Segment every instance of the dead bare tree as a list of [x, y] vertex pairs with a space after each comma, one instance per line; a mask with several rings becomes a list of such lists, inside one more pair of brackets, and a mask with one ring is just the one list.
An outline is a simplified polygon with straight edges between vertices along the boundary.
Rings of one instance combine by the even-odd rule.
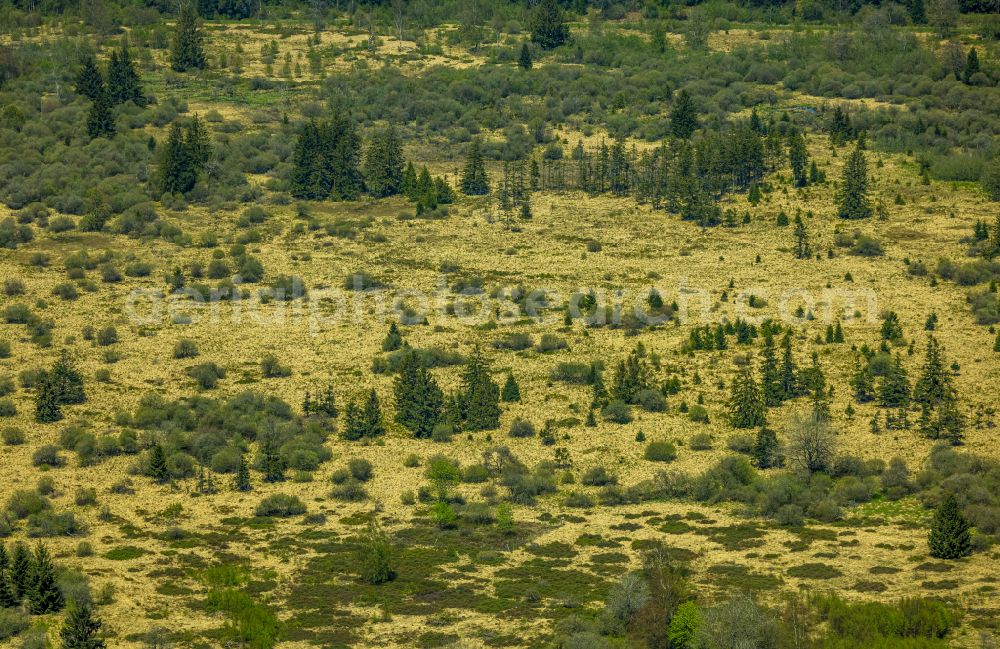
[[397, 32], [398, 44], [398, 51], [403, 52], [403, 37], [405, 18], [406, 0], [392, 0], [392, 6], [394, 13], [394, 20]]

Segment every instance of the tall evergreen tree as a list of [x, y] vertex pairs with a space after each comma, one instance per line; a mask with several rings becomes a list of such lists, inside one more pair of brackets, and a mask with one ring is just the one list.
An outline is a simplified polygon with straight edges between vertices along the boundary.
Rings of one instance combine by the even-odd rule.
[[785, 397], [780, 369], [778, 365], [773, 335], [769, 330], [764, 335], [764, 345], [762, 350], [761, 383], [765, 404], [772, 407], [780, 405]]
[[796, 258], [801, 260], [810, 258], [812, 254], [808, 236], [804, 222], [800, 215], [796, 214], [794, 222], [794, 234], [795, 240], [794, 253]]
[[251, 490], [251, 485], [249, 467], [245, 453], [241, 453], [237, 470], [234, 480], [234, 490], [245, 492]]
[[83, 602], [74, 602], [70, 607], [60, 632], [63, 649], [104, 649], [105, 643], [99, 636], [102, 625], [101, 621], [95, 617], [89, 603]]
[[530, 25], [532, 40], [544, 49], [552, 49], [565, 43], [569, 38], [569, 28], [565, 23], [562, 9], [556, 0], [541, 0], [531, 16]]
[[838, 214], [840, 218], [849, 219], [858, 219], [870, 217], [874, 211], [868, 195], [869, 187], [869, 181], [867, 163], [863, 149], [859, 143], [852, 152], [845, 163], [843, 172], [842, 185], [838, 193]]
[[81, 68], [75, 80], [75, 88], [77, 93], [86, 97], [93, 102], [105, 91], [105, 84], [103, 76], [97, 66], [95, 59], [92, 55], [88, 55], [83, 60]]
[[[313, 199], [354, 200], [364, 187], [363, 178], [359, 169], [360, 139], [355, 125], [344, 110], [329, 120], [321, 122], [311, 120], [301, 127], [293, 159], [292, 194], [299, 198]], [[394, 170], [396, 163], [391, 161]]]
[[141, 107], [145, 105], [146, 101], [140, 78], [129, 48], [127, 39], [123, 39], [119, 49], [113, 52], [109, 63], [107, 79], [107, 87], [110, 99], [113, 104], [120, 104], [130, 101]]
[[783, 466], [784, 460], [781, 451], [781, 446], [774, 431], [766, 427], [762, 427], [757, 433], [755, 439], [751, 452], [751, 456], [754, 466], [761, 469], [773, 468]]
[[914, 386], [913, 398], [920, 406], [925, 404], [933, 409], [943, 401], [951, 396], [953, 389], [950, 376], [945, 367], [945, 363], [940, 345], [934, 335], [928, 335], [925, 357], [920, 376]]
[[148, 471], [149, 475], [155, 482], [163, 484], [169, 480], [170, 476], [166, 462], [166, 458], [164, 450], [161, 444], [155, 443], [150, 450], [148, 462]]
[[113, 138], [116, 133], [116, 128], [111, 101], [106, 90], [102, 88], [102, 90], [91, 104], [88, 114], [87, 121], [87, 132], [89, 137], [93, 139], [98, 137]]
[[530, 48], [527, 42], [521, 44], [522, 45], [519, 56], [518, 65], [525, 70], [529, 70], [533, 67], [533, 63]]
[[33, 572], [33, 558], [31, 552], [23, 542], [19, 541], [14, 545], [11, 553], [9, 573], [9, 578], [12, 589], [16, 598], [20, 600], [26, 596]]
[[11, 608], [17, 605], [19, 601], [15, 594], [8, 577], [8, 571], [10, 566], [10, 562], [5, 545], [0, 542], [0, 609]]
[[904, 408], [908, 406], [910, 394], [910, 386], [907, 372], [898, 353], [888, 367], [878, 387], [878, 402], [881, 407], [894, 408]]
[[39, 373], [35, 389], [35, 420], [40, 423], [51, 423], [61, 420], [63, 416], [61, 410], [58, 390], [51, 372], [43, 370]]
[[785, 399], [793, 398], [799, 394], [799, 389], [797, 375], [797, 369], [793, 353], [791, 332], [787, 331], [782, 339], [781, 385], [783, 393]]
[[477, 347], [468, 363], [463, 377], [460, 397], [464, 426], [468, 430], [492, 430], [499, 427], [501, 410], [499, 406], [500, 394], [500, 388], [492, 379], [489, 366]]
[[867, 403], [874, 400], [875, 396], [873, 375], [869, 364], [860, 357], [855, 359], [855, 367], [850, 383], [855, 399], [858, 403]]
[[420, 197], [418, 191], [416, 170], [411, 160], [406, 166], [403, 178], [402, 188], [401, 190], [405, 197], [412, 201], [417, 201]]
[[404, 173], [404, 161], [402, 149], [402, 144], [395, 127], [391, 126], [375, 134], [369, 145], [365, 158], [364, 179], [368, 190], [371, 195], [379, 198], [398, 194], [403, 191]]
[[809, 161], [808, 154], [804, 137], [799, 129], [793, 129], [788, 137], [788, 156], [793, 178], [793, 182], [796, 187], [802, 187], [808, 184], [807, 170]]
[[382, 436], [385, 432], [379, 399], [375, 390], [371, 389], [368, 398], [365, 403], [362, 415], [365, 426], [366, 436], [372, 438]]
[[731, 396], [729, 402], [729, 417], [731, 425], [736, 428], [758, 428], [766, 425], [766, 406], [763, 395], [753, 375], [752, 368], [748, 365], [741, 368], [733, 381]]
[[396, 421], [408, 429], [418, 438], [428, 438], [441, 417], [444, 400], [444, 395], [421, 358], [414, 350], [406, 349], [399, 373], [394, 382], [394, 391], [396, 403]]
[[489, 180], [485, 167], [481, 150], [481, 144], [478, 138], [474, 138], [470, 144], [467, 160], [460, 179], [460, 187], [462, 192], [468, 195], [483, 195], [488, 194], [490, 189]]
[[970, 84], [972, 76], [979, 72], [980, 68], [977, 51], [975, 47], [971, 47], [969, 51], [967, 57], [963, 72], [963, 80], [965, 84]]
[[59, 611], [64, 607], [65, 601], [57, 583], [55, 570], [48, 552], [45, 546], [40, 543], [36, 547], [33, 558], [31, 574], [29, 578], [26, 593], [29, 609], [35, 616]]
[[272, 426], [262, 434], [260, 441], [260, 456], [259, 465], [263, 473], [264, 482], [272, 483], [284, 481], [285, 477], [286, 464], [280, 452], [279, 443], [276, 430]]
[[159, 147], [159, 188], [161, 192], [178, 193], [186, 193], [194, 187], [201, 171], [209, 161], [210, 147], [207, 132], [196, 114], [184, 127], [176, 122], [172, 125], [165, 144]]
[[178, 17], [170, 53], [170, 61], [173, 71], [184, 72], [191, 69], [201, 69], [206, 67], [206, 60], [203, 47], [203, 35], [200, 28], [198, 15], [193, 3], [187, 2], [181, 8]]
[[954, 495], [948, 494], [944, 498], [935, 512], [928, 538], [931, 556], [940, 559], [957, 559], [970, 555], [972, 551], [971, 541], [970, 524], [963, 514]]
[[670, 115], [671, 131], [674, 136], [678, 138], [685, 139], [690, 138], [698, 126], [697, 111], [693, 100], [686, 89], [682, 89], [675, 95]]

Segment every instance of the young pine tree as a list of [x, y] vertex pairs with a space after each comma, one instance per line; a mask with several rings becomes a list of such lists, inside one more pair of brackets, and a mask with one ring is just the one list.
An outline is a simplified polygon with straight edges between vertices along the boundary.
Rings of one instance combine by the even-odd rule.
[[957, 501], [953, 495], [947, 494], [935, 512], [929, 535], [930, 556], [941, 559], [957, 559], [970, 555], [972, 551], [971, 543], [970, 524], [962, 513]]
[[465, 428], [472, 431], [483, 430], [493, 430], [499, 428], [501, 411], [499, 406], [500, 394], [500, 388], [492, 379], [488, 365], [478, 349], [476, 349], [466, 368], [463, 378], [461, 393], [461, 401]]
[[693, 100], [685, 88], [677, 93], [674, 99], [670, 114], [671, 130], [673, 136], [682, 139], [688, 139], [698, 127], [697, 111]]
[[863, 148], [858, 144], [849, 156], [844, 166], [842, 182], [842, 186], [838, 194], [838, 214], [840, 218], [849, 219], [860, 219], [870, 217], [874, 211], [868, 194], [869, 188], [869, 181], [867, 163]]
[[532, 68], [533, 64], [531, 53], [530, 46], [526, 42], [522, 44], [519, 56], [518, 65], [525, 70], [529, 70]]
[[149, 450], [148, 471], [150, 477], [156, 482], [162, 484], [167, 482], [170, 477], [166, 462], [166, 458], [164, 450], [161, 444], [157, 443]]
[[234, 490], [245, 492], [251, 490], [251, 485], [249, 467], [245, 453], [241, 453], [237, 471], [234, 480]]
[[75, 89], [77, 93], [86, 97], [93, 102], [105, 91], [105, 84], [103, 76], [100, 71], [93, 56], [88, 54], [84, 59], [80, 70], [75, 81]]
[[805, 140], [802, 134], [798, 129], [794, 129], [788, 136], [788, 156], [793, 178], [793, 182], [796, 187], [802, 187], [808, 184], [807, 168], [809, 160]]
[[187, 2], [181, 8], [177, 21], [170, 53], [170, 61], [172, 69], [177, 72], [184, 72], [191, 69], [201, 69], [206, 67], [206, 60], [203, 48], [203, 35], [200, 29], [197, 11], [192, 2]]
[[375, 197], [380, 198], [398, 194], [403, 191], [404, 177], [404, 161], [401, 141], [395, 127], [391, 126], [376, 134], [370, 143], [366, 154], [364, 172], [365, 183], [370, 194]]
[[466, 164], [461, 175], [460, 186], [462, 192], [467, 195], [483, 195], [488, 194], [490, 189], [489, 180], [486, 172], [482, 154], [480, 141], [477, 137], [471, 141]]
[[512, 372], [508, 374], [501, 392], [501, 400], [507, 403], [516, 402], [520, 402], [521, 396], [519, 386]]
[[137, 70], [128, 45], [127, 39], [123, 39], [120, 48], [112, 53], [108, 69], [107, 88], [111, 102], [116, 105], [131, 101], [137, 106], [143, 107], [146, 103], [141, 80]]
[[777, 360], [773, 335], [769, 330], [764, 337], [764, 346], [762, 352], [761, 379], [761, 385], [766, 406], [772, 407], [780, 405], [785, 397], [782, 385], [781, 372]]
[[394, 382], [394, 391], [396, 403], [396, 421], [408, 429], [418, 438], [429, 438], [441, 417], [444, 400], [444, 395], [423, 361], [415, 351], [406, 349], [399, 373]]
[[55, 570], [48, 552], [44, 545], [39, 544], [34, 553], [31, 574], [28, 581], [27, 592], [28, 608], [32, 614], [39, 615], [60, 611], [64, 606], [65, 602], [57, 583]]
[[58, 391], [51, 372], [42, 370], [39, 374], [35, 391], [35, 420], [40, 423], [52, 423], [61, 420], [63, 416], [61, 411]]
[[800, 215], [796, 215], [794, 222], [795, 225], [794, 230], [795, 243], [794, 252], [796, 258], [801, 260], [810, 258], [812, 254], [808, 236], [805, 225]]
[[569, 28], [565, 23], [562, 9], [556, 0], [541, 0], [531, 15], [530, 26], [532, 40], [544, 49], [551, 49], [566, 43], [569, 38]]
[[741, 368], [733, 381], [731, 396], [729, 402], [729, 417], [731, 425], [736, 428], [754, 428], [766, 426], [766, 406], [761, 390], [754, 377], [751, 369], [748, 365]]
[[91, 104], [88, 114], [87, 121], [87, 130], [88, 136], [92, 139], [100, 137], [113, 138], [116, 132], [116, 128], [115, 121], [112, 109], [112, 104], [107, 91], [102, 89], [102, 90]]
[[70, 607], [60, 632], [63, 649], [104, 649], [105, 643], [99, 636], [102, 625], [101, 621], [95, 617], [89, 603], [81, 602], [75, 602]]
[[31, 577], [33, 573], [33, 558], [31, 552], [23, 542], [18, 541], [14, 546], [10, 557], [9, 580], [16, 599], [20, 601], [26, 596]]

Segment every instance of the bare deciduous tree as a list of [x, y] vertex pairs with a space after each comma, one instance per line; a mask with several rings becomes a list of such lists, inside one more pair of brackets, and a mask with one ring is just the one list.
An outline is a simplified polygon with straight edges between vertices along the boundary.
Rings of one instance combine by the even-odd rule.
[[792, 417], [789, 423], [789, 432], [788, 455], [792, 463], [812, 473], [826, 470], [832, 461], [836, 447], [835, 432], [831, 429], [828, 421], [824, 419], [815, 417], [810, 414], [797, 414]]

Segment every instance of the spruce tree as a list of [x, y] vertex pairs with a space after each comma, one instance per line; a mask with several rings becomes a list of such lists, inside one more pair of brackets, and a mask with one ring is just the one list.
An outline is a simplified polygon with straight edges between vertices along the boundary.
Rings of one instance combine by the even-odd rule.
[[98, 137], [113, 138], [116, 133], [116, 128], [111, 101], [106, 90], [103, 90], [91, 104], [87, 119], [87, 132], [89, 137], [93, 139]]
[[963, 514], [954, 495], [948, 494], [944, 498], [935, 512], [929, 535], [930, 556], [941, 559], [957, 559], [970, 555], [972, 551], [971, 542], [970, 524]]
[[764, 346], [762, 352], [761, 383], [765, 404], [772, 407], [780, 405], [785, 398], [785, 394], [782, 384], [781, 372], [777, 361], [773, 334], [768, 330], [764, 337]]
[[54, 567], [46, 547], [40, 543], [36, 547], [33, 558], [32, 569], [28, 582], [26, 595], [29, 609], [32, 614], [39, 615], [56, 612], [62, 609], [65, 603], [63, 596], [58, 586]]
[[977, 51], [975, 47], [971, 47], [968, 53], [963, 73], [963, 80], [965, 84], [970, 84], [972, 76], [979, 72], [980, 68]]
[[171, 68], [177, 72], [184, 72], [191, 69], [203, 69], [206, 65], [206, 60], [203, 48], [203, 35], [200, 29], [197, 11], [192, 3], [188, 2], [181, 7], [176, 24], [170, 55]]
[[462, 173], [460, 183], [460, 190], [467, 195], [483, 195], [488, 194], [490, 189], [489, 180], [486, 172], [481, 150], [481, 144], [479, 139], [475, 137], [470, 144], [467, 161]]
[[784, 398], [787, 399], [793, 398], [799, 394], [797, 374], [797, 369], [793, 353], [791, 332], [787, 331], [783, 337], [782, 342], [781, 385]]
[[157, 443], [152, 446], [149, 453], [148, 468], [148, 475], [156, 482], [162, 484], [167, 482], [170, 476], [166, 462], [166, 458], [164, 450], [161, 444]]
[[10, 583], [16, 599], [20, 600], [27, 595], [28, 588], [33, 570], [33, 558], [31, 553], [27, 546], [19, 540], [14, 546], [12, 551], [10, 560], [9, 577]]
[[75, 81], [75, 88], [77, 93], [86, 97], [91, 101], [95, 101], [105, 91], [105, 84], [103, 76], [97, 66], [95, 59], [91, 54], [84, 58], [80, 70]]
[[508, 403], [515, 402], [520, 402], [521, 396], [519, 386], [512, 372], [509, 372], [501, 392], [501, 400]]
[[[380, 404], [376, 391], [371, 389], [363, 410], [362, 414], [366, 433], [366, 437], [372, 438], [381, 436], [385, 434]], [[436, 384], [433, 385], [436, 389]]]
[[565, 23], [562, 9], [556, 0], [541, 0], [531, 16], [530, 26], [532, 41], [545, 49], [552, 49], [565, 43], [569, 38], [569, 28]]
[[797, 214], [794, 221], [795, 226], [794, 231], [795, 242], [794, 253], [796, 258], [801, 260], [811, 258], [812, 255], [807, 232], [801, 216]]
[[276, 431], [272, 428], [263, 433], [260, 443], [260, 467], [264, 475], [263, 478], [265, 482], [271, 483], [284, 481], [286, 465], [284, 460], [281, 455]]
[[775, 432], [767, 427], [763, 427], [757, 432], [751, 452], [751, 456], [754, 466], [763, 469], [778, 467], [782, 466], [784, 462], [781, 451], [781, 447]]
[[529, 70], [532, 68], [533, 64], [531, 53], [529, 45], [526, 42], [522, 44], [519, 56], [518, 65], [525, 70]]
[[918, 405], [926, 405], [933, 409], [952, 394], [951, 378], [947, 371], [940, 346], [936, 338], [929, 334], [921, 374], [914, 386], [913, 398]]
[[137, 106], [143, 107], [146, 102], [140, 78], [128, 46], [127, 39], [123, 39], [120, 48], [112, 53], [108, 68], [107, 87], [111, 102], [116, 105], [131, 101]]
[[676, 138], [686, 139], [690, 138], [698, 126], [697, 113], [693, 100], [686, 89], [681, 89], [674, 98], [670, 116], [671, 132]]
[[732, 384], [732, 390], [729, 402], [729, 417], [731, 425], [736, 428], [754, 428], [766, 426], [766, 405], [761, 391], [753, 375], [751, 367], [747, 365], [740, 369]]
[[875, 399], [874, 388], [874, 382], [871, 370], [870, 365], [859, 357], [855, 361], [855, 366], [853, 374], [850, 381], [850, 385], [854, 393], [855, 400], [859, 403], [867, 403]]
[[346, 405], [344, 428], [341, 435], [344, 440], [351, 441], [357, 441], [364, 437], [366, 432], [361, 410], [356, 401], [352, 400]]
[[[309, 199], [354, 200], [363, 189], [363, 177], [359, 168], [360, 140], [356, 127], [346, 111], [342, 110], [330, 120], [319, 122], [311, 120], [301, 127], [293, 157], [292, 193], [295, 197]], [[388, 155], [390, 168], [395, 169], [395, 164]], [[398, 185], [402, 189], [402, 180]]]
[[69, 608], [66, 618], [60, 631], [60, 636], [63, 649], [104, 649], [105, 643], [99, 636], [102, 625], [101, 621], [94, 616], [89, 603], [83, 602], [74, 602]]
[[402, 148], [402, 144], [395, 127], [391, 126], [375, 134], [370, 143], [366, 154], [364, 172], [364, 179], [368, 190], [371, 195], [378, 198], [399, 194], [403, 191], [404, 175], [404, 162]]
[[404, 354], [399, 373], [394, 382], [394, 391], [396, 403], [396, 421], [408, 429], [418, 438], [429, 438], [435, 426], [441, 418], [444, 401], [444, 395], [419, 355], [415, 351], [407, 349]]
[[881, 407], [892, 408], [904, 408], [909, 405], [910, 387], [908, 376], [899, 353], [895, 357], [888, 367], [879, 385], [878, 392], [878, 402]]
[[238, 467], [234, 480], [234, 489], [237, 491], [241, 491], [245, 492], [251, 490], [251, 485], [249, 467], [245, 453], [241, 453], [240, 455]]
[[15, 606], [20, 602], [16, 596], [8, 578], [8, 571], [10, 562], [5, 545], [0, 542], [0, 609], [10, 608]]
[[805, 140], [801, 132], [797, 129], [793, 129], [788, 138], [788, 156], [793, 178], [793, 182], [796, 187], [802, 187], [808, 184], [807, 167], [809, 160]]
[[461, 403], [465, 429], [474, 431], [481, 430], [493, 430], [499, 428], [501, 411], [499, 406], [500, 394], [500, 388], [493, 380], [490, 374], [489, 366], [477, 348], [468, 363], [462, 380], [461, 397]]
[[39, 373], [35, 390], [35, 420], [40, 423], [50, 423], [58, 421], [63, 418], [61, 410], [58, 390], [51, 372], [43, 370]]
[[404, 174], [401, 191], [405, 197], [414, 202], [421, 198], [418, 192], [417, 179], [417, 175], [412, 161], [408, 161]]
[[403, 345], [403, 339], [396, 322], [391, 322], [388, 332], [382, 344], [382, 350], [385, 352], [390, 352], [400, 349]]
[[869, 181], [867, 163], [863, 148], [859, 143], [849, 156], [844, 166], [842, 185], [838, 193], [838, 214], [840, 218], [849, 219], [860, 219], [870, 217], [874, 211], [868, 195], [869, 187]]

